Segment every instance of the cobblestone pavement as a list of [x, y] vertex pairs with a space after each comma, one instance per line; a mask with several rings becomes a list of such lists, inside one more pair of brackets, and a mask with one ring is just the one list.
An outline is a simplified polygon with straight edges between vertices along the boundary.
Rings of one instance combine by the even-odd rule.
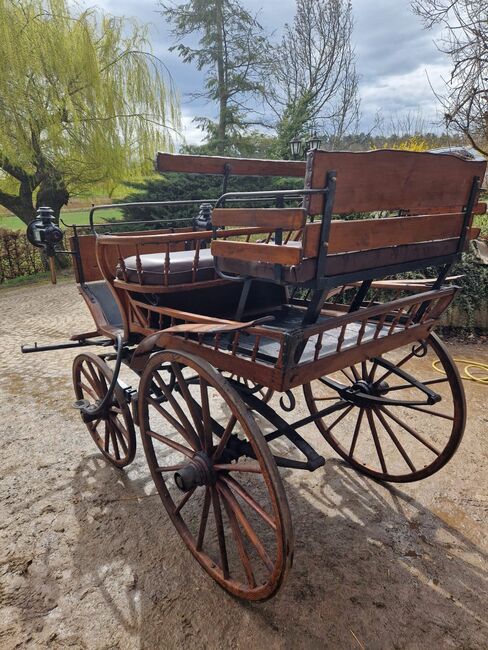
[[[382, 486], [346, 468], [322, 442], [320, 449], [327, 456], [326, 466], [311, 474], [282, 472], [292, 512], [296, 538], [294, 568], [276, 599], [251, 606], [230, 598], [202, 572], [181, 542], [154, 493], [141, 449], [125, 473], [105, 464], [72, 407], [71, 364], [75, 354], [72, 350], [22, 356], [19, 349], [22, 342], [61, 340], [74, 331], [90, 330], [93, 323], [74, 286], [64, 283], [55, 287], [42, 285], [0, 291], [0, 648], [85, 648], [89, 649], [222, 648], [488, 648], [487, 520], [488, 510], [488, 388], [468, 382], [469, 420], [463, 445], [448, 467], [424, 482], [396, 487]], [[488, 352], [477, 346], [451, 346], [460, 356], [488, 360]]]

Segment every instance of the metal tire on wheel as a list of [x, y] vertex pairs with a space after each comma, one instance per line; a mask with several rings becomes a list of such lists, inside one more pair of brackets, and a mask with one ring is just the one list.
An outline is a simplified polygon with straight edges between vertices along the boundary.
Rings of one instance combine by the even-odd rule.
[[[132, 415], [123, 390], [118, 384], [114, 391], [112, 402], [101, 417], [85, 423], [89, 432], [97, 446], [106, 459], [118, 468], [122, 468], [131, 463], [134, 458], [136, 449], [136, 438]], [[86, 400], [91, 403], [100, 403], [106, 394], [114, 374], [108, 364], [95, 354], [87, 352], [78, 355], [73, 361], [73, 383], [77, 401]]]
[[[206, 361], [185, 352], [167, 350], [154, 355], [147, 365], [141, 378], [139, 390], [139, 422], [146, 458], [155, 484], [164, 506], [180, 536], [203, 568], [221, 586], [235, 596], [249, 600], [264, 600], [274, 595], [281, 585], [292, 562], [293, 538], [290, 513], [284, 489], [275, 461], [254, 419], [235, 389]], [[176, 378], [176, 388], [171, 392], [160, 369], [170, 362]], [[158, 400], [152, 388], [158, 384], [162, 395]]]
[[[431, 334], [424, 343], [416, 343], [312, 381], [304, 386], [305, 399], [312, 416], [329, 406], [340, 407], [334, 412], [314, 420], [322, 435], [340, 456], [360, 472], [377, 479], [394, 482], [407, 482], [419, 480], [434, 474], [450, 460], [459, 446], [465, 428], [466, 412], [464, 390], [458, 370], [445, 346], [435, 334]], [[428, 404], [425, 389], [436, 393]], [[435, 360], [442, 374], [438, 374], [431, 365]], [[401, 403], [382, 403], [382, 400], [394, 400]], [[340, 394], [337, 386], [350, 390]], [[392, 365], [381, 367], [382, 360]]]

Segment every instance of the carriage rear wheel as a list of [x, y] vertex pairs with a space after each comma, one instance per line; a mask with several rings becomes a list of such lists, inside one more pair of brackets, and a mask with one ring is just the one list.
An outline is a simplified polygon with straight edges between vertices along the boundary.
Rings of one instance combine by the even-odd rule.
[[[246, 600], [262, 600], [273, 596], [281, 585], [292, 560], [293, 536], [289, 508], [281, 479], [275, 461], [254, 419], [235, 389], [207, 362], [185, 352], [163, 351], [152, 357], [142, 375], [139, 390], [139, 422], [146, 458], [159, 495], [176, 529], [191, 552], [208, 574], [230, 593]], [[167, 374], [160, 371], [170, 363], [176, 380], [174, 391], [170, 390]], [[154, 383], [160, 388], [160, 398], [153, 389]]]
[[[134, 458], [136, 449], [136, 436], [131, 412], [122, 388], [117, 384], [111, 401], [103, 415], [85, 423], [95, 443], [106, 459], [119, 468], [124, 467], [131, 463]], [[106, 394], [113, 377], [113, 372], [106, 362], [93, 353], [82, 353], [77, 356], [73, 363], [73, 381], [76, 400], [86, 400], [92, 404], [101, 402]]]
[[[352, 466], [363, 473], [377, 479], [395, 482], [410, 482], [430, 476], [443, 467], [453, 456], [461, 440], [465, 428], [466, 409], [463, 385], [458, 371], [445, 346], [435, 334], [431, 334], [424, 343], [415, 343], [315, 380], [303, 387], [310, 414], [315, 415], [333, 404], [337, 408], [329, 415], [325, 414], [315, 420], [318, 429], [334, 450]], [[433, 369], [432, 362], [436, 362], [441, 374]]]

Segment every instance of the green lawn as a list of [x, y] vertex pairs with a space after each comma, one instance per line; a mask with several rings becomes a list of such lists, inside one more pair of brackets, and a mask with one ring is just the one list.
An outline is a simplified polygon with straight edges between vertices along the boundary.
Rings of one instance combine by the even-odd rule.
[[[89, 213], [89, 208], [72, 211], [62, 212], [61, 215], [62, 220], [67, 224], [88, 225]], [[21, 230], [25, 229], [25, 225], [21, 220], [14, 216], [0, 214], [0, 228], [3, 228], [11, 230]], [[110, 209], [95, 212], [95, 223], [102, 223], [107, 219], [116, 219], [121, 218], [122, 214], [119, 209]]]

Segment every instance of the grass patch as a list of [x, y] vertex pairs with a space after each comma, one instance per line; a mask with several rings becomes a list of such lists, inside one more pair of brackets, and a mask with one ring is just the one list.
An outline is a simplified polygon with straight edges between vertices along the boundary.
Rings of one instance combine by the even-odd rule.
[[[17, 278], [7, 280], [0, 284], [0, 290], [8, 289], [39, 284], [46, 284], [50, 283], [50, 272], [42, 272], [29, 275], [24, 275], [16, 277]], [[70, 269], [56, 270], [57, 283], [61, 283], [70, 281], [74, 281], [74, 272]]]
[[[67, 224], [84, 225], [88, 225], [89, 221], [89, 208], [73, 211], [65, 211], [61, 213], [61, 219]], [[27, 226], [18, 218], [11, 215], [0, 214], [0, 228], [4, 228], [10, 230], [24, 230]], [[110, 208], [106, 210], [95, 212], [95, 223], [103, 223], [108, 219], [122, 219], [122, 211], [115, 208]]]

